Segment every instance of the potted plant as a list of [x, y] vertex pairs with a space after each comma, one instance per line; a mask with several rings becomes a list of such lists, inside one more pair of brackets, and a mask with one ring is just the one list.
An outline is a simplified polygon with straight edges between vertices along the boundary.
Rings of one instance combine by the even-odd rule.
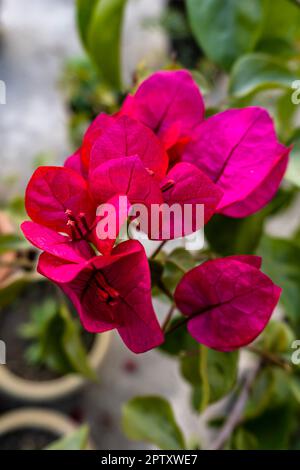
[[97, 380], [96, 371], [101, 364], [108, 348], [109, 340], [109, 334], [101, 335], [91, 335], [81, 330], [78, 321], [73, 317], [71, 305], [66, 303], [64, 299], [60, 297], [55, 298], [55, 288], [49, 283], [37, 279], [27, 282], [27, 287], [18, 295], [14, 301], [0, 311], [0, 337], [6, 344], [7, 357], [6, 364], [0, 367], [0, 390], [11, 397], [20, 401], [37, 403], [62, 400], [80, 389], [87, 380]]
[[84, 426], [77, 428], [75, 424], [67, 417], [55, 411], [35, 408], [26, 408], [6, 413], [0, 417], [0, 450], [40, 450], [45, 448], [51, 450], [78, 450], [90, 448], [88, 441], [88, 428]]

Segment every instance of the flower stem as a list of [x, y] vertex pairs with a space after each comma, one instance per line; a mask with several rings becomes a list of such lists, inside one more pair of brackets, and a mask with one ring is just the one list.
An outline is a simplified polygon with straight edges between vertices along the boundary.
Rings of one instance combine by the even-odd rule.
[[162, 328], [163, 332], [166, 332], [166, 330], [171, 319], [176, 308], [175, 304], [172, 304], [168, 312], [162, 325]]
[[161, 242], [155, 250], [151, 256], [151, 259], [153, 259], [159, 254], [161, 250], [167, 242], [169, 240], [165, 240]]
[[273, 354], [266, 351], [264, 351], [260, 349], [255, 346], [248, 346], [248, 350], [253, 353], [260, 356], [263, 360], [279, 367], [280, 367], [289, 372], [291, 371], [291, 367], [289, 363], [285, 360]]

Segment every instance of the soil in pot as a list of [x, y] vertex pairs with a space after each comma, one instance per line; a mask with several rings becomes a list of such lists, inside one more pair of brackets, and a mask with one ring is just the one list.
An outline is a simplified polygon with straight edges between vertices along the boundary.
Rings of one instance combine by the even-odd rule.
[[16, 430], [0, 435], [0, 450], [41, 450], [50, 444], [55, 440], [59, 438], [58, 434], [47, 430], [43, 430], [36, 428], [23, 428]]
[[[42, 302], [47, 298], [56, 296], [57, 292], [56, 287], [48, 281], [41, 281], [30, 285], [13, 303], [0, 311], [0, 337], [6, 344], [6, 364], [10, 371], [16, 375], [24, 379], [34, 381], [43, 381], [52, 380], [61, 377], [62, 375], [46, 367], [29, 363], [24, 354], [31, 342], [21, 337], [20, 332], [20, 327], [29, 321], [32, 307]], [[82, 339], [87, 351], [90, 351], [94, 342], [95, 336], [82, 329]], [[73, 306], [70, 305], [70, 309], [76, 316]]]

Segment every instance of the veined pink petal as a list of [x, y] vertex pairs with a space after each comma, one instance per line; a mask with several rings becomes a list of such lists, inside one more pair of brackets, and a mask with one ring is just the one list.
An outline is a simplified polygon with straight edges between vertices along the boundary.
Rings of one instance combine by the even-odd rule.
[[37, 267], [38, 272], [52, 281], [56, 283], [68, 283], [74, 280], [79, 274], [88, 264], [88, 260], [80, 260], [80, 262], [71, 262], [61, 258], [45, 252], [40, 255]]
[[127, 114], [137, 119], [153, 130], [164, 142], [167, 149], [176, 143], [170, 137], [170, 129], [177, 134], [177, 139], [181, 136], [190, 135], [191, 130], [203, 120], [204, 114], [204, 103], [200, 92], [190, 73], [185, 70], [178, 70], [176, 71], [160, 71], [153, 74], [149, 78], [142, 82], [134, 96], [127, 99], [122, 109], [122, 114]]
[[145, 168], [153, 172], [154, 179], [161, 180], [165, 175], [168, 165], [168, 157], [160, 141], [150, 129], [137, 121], [127, 116], [123, 116], [115, 120], [112, 125], [107, 128], [95, 142], [91, 150], [90, 167], [90, 171], [94, 171], [100, 165], [111, 159], [135, 155], [139, 157]]
[[105, 331], [116, 327], [120, 335], [128, 347], [136, 353], [144, 352], [161, 344], [163, 340], [163, 334], [153, 309], [151, 298], [151, 283], [149, 266], [144, 249], [138, 241], [130, 240], [119, 245], [113, 249], [111, 255], [95, 257], [87, 262], [77, 264], [73, 263], [67, 263], [56, 257], [43, 253], [40, 257], [38, 268], [39, 272], [57, 283], [70, 298], [78, 311], [83, 326], [89, 331], [96, 333]]
[[85, 171], [88, 171], [90, 160], [90, 154], [93, 146], [96, 140], [101, 136], [102, 132], [106, 130], [114, 121], [114, 117], [101, 112], [94, 120], [90, 125], [87, 130], [84, 136], [83, 143], [81, 149], [81, 154], [82, 164]]
[[231, 217], [247, 217], [266, 205], [273, 199], [276, 194], [285, 173], [288, 163], [290, 149], [284, 148], [282, 154], [274, 163], [273, 167], [270, 172], [250, 195], [245, 199], [222, 208], [218, 207], [218, 212]]
[[53, 230], [31, 221], [26, 221], [21, 224], [21, 228], [25, 236], [33, 245], [42, 250], [57, 257], [59, 257], [63, 260], [76, 263], [79, 263], [94, 256], [95, 254], [89, 244], [85, 240], [75, 242], [68, 236], [62, 235]]
[[95, 207], [88, 190], [87, 183], [79, 174], [69, 168], [57, 167], [39, 167], [34, 173], [29, 182], [26, 190], [25, 203], [27, 212], [31, 219], [37, 223], [60, 232], [70, 233], [70, 228], [67, 224], [69, 219], [65, 211], [69, 210], [76, 216], [83, 212], [89, 225], [93, 221], [95, 214]]
[[162, 196], [158, 184], [144, 167], [139, 157], [135, 156], [114, 159], [100, 165], [95, 171], [90, 173], [90, 189], [95, 201], [99, 204], [106, 202], [110, 199], [117, 195], [126, 195], [131, 204], [138, 203], [150, 204], [162, 202]]
[[86, 178], [87, 174], [86, 170], [85, 172], [84, 170], [81, 159], [81, 150], [79, 149], [72, 155], [68, 157], [64, 163], [64, 167], [68, 168], [75, 171], [81, 175], [82, 177]]
[[211, 348], [222, 351], [230, 351], [246, 345], [253, 341], [262, 331], [266, 326], [279, 299], [281, 290], [264, 274], [255, 267], [258, 262], [257, 257], [249, 265], [250, 257], [235, 259], [231, 257], [204, 262], [184, 275], [175, 292], [175, 301], [182, 313], [191, 318], [188, 322], [188, 329], [191, 335], [199, 342]]
[[[123, 225], [127, 220], [128, 216], [131, 206], [126, 196], [122, 196], [122, 201], [119, 196], [119, 194], [110, 199], [104, 204], [103, 211], [105, 215], [97, 215], [96, 220], [95, 227], [91, 234], [90, 238], [93, 242], [97, 249], [104, 255], [109, 255], [113, 247]], [[113, 210], [114, 208], [115, 216], [112, 229], [107, 222], [105, 225], [105, 233], [100, 233], [100, 222], [107, 219], [107, 210], [104, 211], [108, 203], [111, 207]], [[115, 228], [115, 236], [113, 237], [111, 232]], [[105, 235], [110, 235], [105, 239]], [[101, 204], [98, 209], [101, 209]]]
[[260, 108], [249, 108], [228, 110], [211, 117], [202, 123], [197, 129], [195, 138], [186, 147], [181, 160], [193, 163], [201, 169], [223, 190], [224, 194], [218, 208], [219, 212], [235, 217], [243, 217], [257, 211], [267, 203], [274, 195], [282, 179], [287, 161], [288, 149], [280, 144], [277, 140], [272, 121], [267, 112]]
[[[178, 163], [171, 169], [161, 183], [161, 189], [163, 193], [164, 201], [170, 207], [174, 204], [179, 204], [182, 210], [178, 220], [175, 212], [174, 217], [171, 221], [171, 238], [173, 238], [178, 227], [182, 227], [182, 232], [180, 236], [185, 236], [198, 230], [204, 226], [213, 215], [222, 197], [222, 191], [200, 170], [194, 165], [187, 163]], [[196, 214], [202, 208], [202, 217], [198, 220]], [[190, 213], [187, 212], [191, 208], [190, 216], [184, 217]]]

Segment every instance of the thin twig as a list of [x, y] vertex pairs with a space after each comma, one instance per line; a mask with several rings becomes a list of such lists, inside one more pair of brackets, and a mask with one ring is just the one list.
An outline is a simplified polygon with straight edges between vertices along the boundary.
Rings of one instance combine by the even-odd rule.
[[286, 360], [266, 351], [264, 351], [260, 349], [255, 346], [248, 346], [247, 349], [251, 352], [255, 354], [260, 356], [263, 360], [277, 366], [282, 368], [287, 371], [291, 371], [292, 369], [290, 365]]
[[167, 242], [169, 240], [165, 240], [161, 242], [155, 250], [151, 256], [151, 259], [154, 259], [159, 253], [164, 246]]
[[188, 317], [184, 317], [186, 318], [181, 319], [174, 325], [168, 330], [164, 333], [169, 334], [170, 334], [177, 330], [179, 328], [184, 325], [188, 322], [190, 318]]
[[261, 362], [258, 362], [255, 367], [253, 367], [245, 377], [241, 387], [239, 395], [231, 411], [227, 420], [221, 429], [216, 439], [209, 448], [209, 450], [219, 450], [223, 449], [226, 443], [229, 439], [233, 432], [240, 422], [252, 387], [254, 381], [261, 367]]
[[172, 304], [166, 316], [162, 325], [162, 329], [164, 333], [165, 332], [176, 308], [175, 304]]

